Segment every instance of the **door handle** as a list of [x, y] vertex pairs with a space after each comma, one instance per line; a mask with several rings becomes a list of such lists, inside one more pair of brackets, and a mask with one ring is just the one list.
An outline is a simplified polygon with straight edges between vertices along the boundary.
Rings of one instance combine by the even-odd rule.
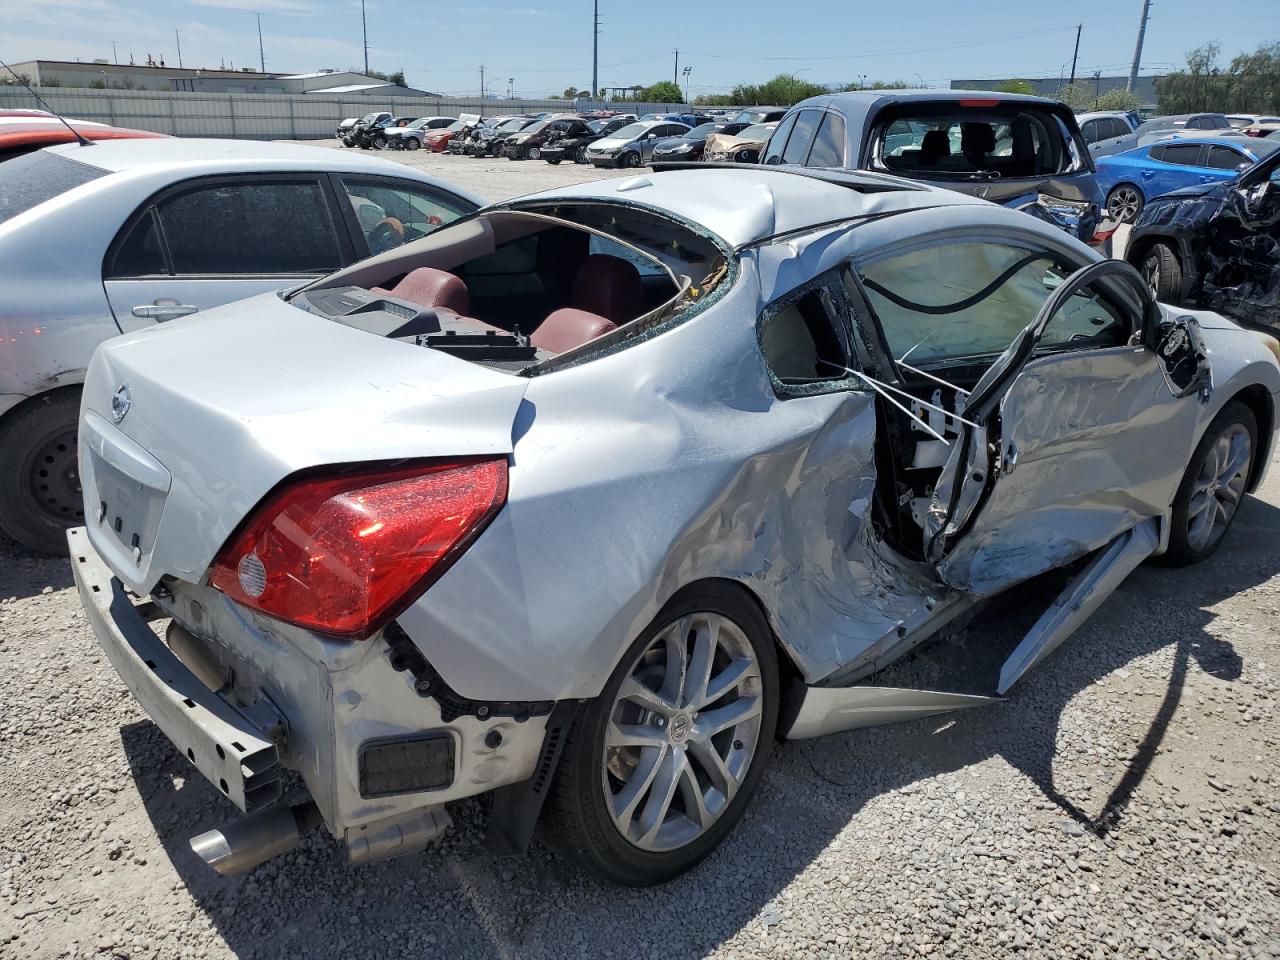
[[162, 322], [195, 313], [200, 309], [194, 305], [180, 303], [178, 300], [170, 298], [159, 298], [150, 305], [140, 305], [132, 307], [132, 313], [135, 317]]

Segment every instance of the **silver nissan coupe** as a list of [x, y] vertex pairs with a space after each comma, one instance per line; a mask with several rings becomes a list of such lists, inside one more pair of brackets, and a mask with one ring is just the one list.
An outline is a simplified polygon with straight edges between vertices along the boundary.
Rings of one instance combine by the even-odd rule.
[[[776, 737], [801, 738], [990, 703], [1047, 656], [1145, 559], [1193, 563], [1217, 549], [1271, 459], [1280, 376], [1276, 342], [1214, 314], [1158, 306], [1135, 271], [1035, 218], [954, 192], [870, 172], [750, 167], [669, 172], [583, 184], [497, 204], [325, 277], [115, 338], [95, 351], [83, 390], [79, 452], [86, 524], [67, 535], [84, 608], [123, 683], [173, 743], [245, 816], [193, 837], [192, 847], [221, 873], [249, 870], [322, 822], [356, 863], [420, 850], [448, 828], [450, 801], [492, 791], [489, 838], [495, 852], [521, 853], [539, 824], [548, 843], [617, 884], [659, 884], [698, 864], [733, 829], [758, 786]], [[883, 669], [1015, 584], [1068, 565], [1042, 615], [982, 689], [917, 689], [876, 682]], [[282, 770], [297, 772], [306, 790], [283, 797]]]

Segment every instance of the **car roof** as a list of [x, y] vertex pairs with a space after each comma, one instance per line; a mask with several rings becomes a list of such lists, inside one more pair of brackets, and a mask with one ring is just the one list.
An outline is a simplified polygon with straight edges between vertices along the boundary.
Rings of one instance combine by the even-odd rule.
[[1060, 102], [1050, 98], [985, 90], [969, 90], [902, 89], [894, 90], [854, 91], [821, 95], [799, 102], [796, 106], [823, 104], [846, 104], [863, 106], [884, 102], [917, 103], [942, 102], [957, 102], [977, 99], [1058, 107]]
[[1077, 114], [1077, 120], [1080, 121], [1097, 118], [1126, 118], [1129, 114], [1124, 111], [1091, 111]]
[[508, 202], [521, 206], [549, 200], [593, 200], [617, 203], [630, 202], [658, 209], [704, 227], [735, 247], [782, 233], [801, 232], [825, 223], [928, 207], [968, 205], [978, 214], [1004, 209], [977, 198], [895, 177], [855, 171], [809, 168], [779, 169], [741, 163], [718, 167], [668, 171], [625, 178], [599, 180], [561, 187]]
[[261, 141], [189, 138], [113, 140], [86, 147], [70, 144], [46, 149], [82, 163], [112, 172], [121, 172], [151, 166], [224, 167], [227, 162], [240, 162], [254, 166], [275, 165], [282, 169], [325, 169], [405, 174], [406, 166], [397, 162], [329, 148]]

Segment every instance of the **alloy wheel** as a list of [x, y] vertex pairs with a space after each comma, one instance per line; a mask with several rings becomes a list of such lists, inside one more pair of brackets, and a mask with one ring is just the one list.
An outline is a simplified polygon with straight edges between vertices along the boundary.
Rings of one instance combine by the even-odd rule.
[[527, 154], [528, 159], [535, 161], [541, 159], [541, 150], [537, 147], [531, 147]]
[[1142, 261], [1142, 276], [1153, 296], [1159, 298], [1161, 276], [1160, 263], [1160, 257], [1157, 251], [1153, 250]]
[[1112, 219], [1125, 223], [1131, 223], [1135, 221], [1142, 205], [1142, 199], [1136, 188], [1126, 185], [1122, 185], [1115, 188], [1107, 198], [1107, 210]]
[[1229, 526], [1245, 492], [1251, 460], [1251, 437], [1248, 429], [1242, 423], [1230, 423], [1225, 427], [1215, 443], [1208, 450], [1195, 481], [1187, 514], [1188, 518], [1187, 542], [1194, 550], [1203, 552], [1221, 538]]
[[733, 621], [716, 613], [696, 613], [681, 617], [659, 632], [634, 661], [614, 701], [605, 733], [601, 775], [608, 813], [622, 837], [639, 849], [656, 852], [681, 848], [705, 833], [728, 808], [750, 768], [759, 745], [763, 706], [761, 667], [745, 634]]

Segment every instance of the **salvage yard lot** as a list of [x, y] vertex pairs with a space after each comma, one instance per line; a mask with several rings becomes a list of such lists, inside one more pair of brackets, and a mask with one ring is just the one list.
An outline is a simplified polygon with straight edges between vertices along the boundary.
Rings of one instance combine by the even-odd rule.
[[[98, 648], [62, 560], [40, 560], [0, 543], [0, 866], [0, 957], [267, 957], [693, 957], [868, 956], [1236, 957], [1280, 955], [1280, 630], [1280, 473], [1273, 474], [1213, 559], [1178, 571], [1142, 566], [1088, 624], [999, 705], [942, 718], [779, 745], [744, 823], [704, 865], [664, 887], [635, 892], [597, 883], [537, 845], [526, 860], [495, 861], [482, 849], [483, 803], [460, 803], [445, 843], [420, 855], [364, 868], [346, 867], [339, 847], [322, 832], [245, 879], [219, 879], [190, 852], [186, 839], [235, 813], [142, 714]], [[601, 176], [586, 166], [386, 153], [493, 200]], [[1058, 589], [1044, 582], [1030, 584], [949, 640], [974, 653], [1008, 647]], [[927, 676], [936, 656], [927, 648], [910, 667]]]

